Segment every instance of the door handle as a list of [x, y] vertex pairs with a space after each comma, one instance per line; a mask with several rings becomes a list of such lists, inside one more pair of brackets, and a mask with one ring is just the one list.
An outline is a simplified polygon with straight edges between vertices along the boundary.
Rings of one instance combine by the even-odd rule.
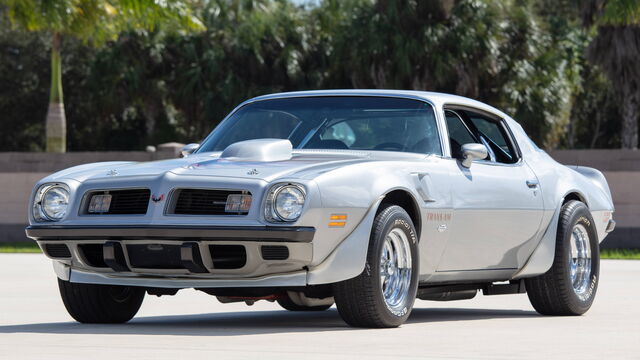
[[539, 183], [539, 181], [537, 180], [528, 180], [527, 179], [526, 184], [528, 187], [533, 189], [538, 187]]

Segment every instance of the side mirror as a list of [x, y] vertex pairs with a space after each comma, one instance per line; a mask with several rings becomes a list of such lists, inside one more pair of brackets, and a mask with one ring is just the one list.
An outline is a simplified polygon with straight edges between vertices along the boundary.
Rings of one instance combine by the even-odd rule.
[[469, 168], [474, 160], [478, 160], [485, 159], [488, 155], [488, 151], [485, 145], [477, 143], [470, 143], [462, 145], [461, 150], [462, 156], [463, 158], [461, 162], [463, 167]]
[[200, 144], [196, 143], [191, 143], [186, 145], [181, 149], [181, 153], [183, 157], [186, 157], [190, 155], [197, 150], [200, 146]]

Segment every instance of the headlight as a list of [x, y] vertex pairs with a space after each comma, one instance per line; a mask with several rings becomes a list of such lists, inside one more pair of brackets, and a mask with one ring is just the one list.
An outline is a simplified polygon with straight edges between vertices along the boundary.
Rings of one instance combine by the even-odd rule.
[[301, 215], [305, 200], [305, 193], [303, 188], [297, 185], [287, 184], [288, 185], [275, 186], [269, 191], [265, 212], [266, 218], [270, 221], [277, 221], [292, 222], [298, 219]]
[[34, 218], [39, 221], [59, 221], [66, 215], [69, 203], [69, 191], [65, 186], [56, 184], [54, 185], [45, 185], [39, 189], [34, 200]]

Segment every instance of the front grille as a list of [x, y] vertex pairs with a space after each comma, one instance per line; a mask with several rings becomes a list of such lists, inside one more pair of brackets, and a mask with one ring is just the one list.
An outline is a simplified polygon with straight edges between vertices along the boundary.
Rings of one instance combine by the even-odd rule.
[[226, 212], [225, 208], [228, 196], [234, 194], [244, 194], [251, 195], [250, 192], [237, 190], [197, 189], [177, 189], [173, 196], [176, 198], [172, 214], [195, 215], [245, 215], [249, 212]]
[[[84, 213], [88, 215], [142, 215], [146, 214], [150, 197], [150, 189], [128, 189], [126, 190], [108, 190], [91, 192], [87, 198]], [[108, 210], [104, 212], [90, 213], [88, 209], [91, 199], [95, 195], [102, 195], [104, 194], [111, 195], [111, 202]]]
[[49, 256], [53, 258], [70, 258], [71, 254], [69, 248], [64, 244], [45, 244], [44, 247], [47, 254]]
[[149, 244], [147, 245], [127, 245], [127, 250], [131, 267], [137, 268], [156, 269], [184, 269], [181, 259], [181, 245]]

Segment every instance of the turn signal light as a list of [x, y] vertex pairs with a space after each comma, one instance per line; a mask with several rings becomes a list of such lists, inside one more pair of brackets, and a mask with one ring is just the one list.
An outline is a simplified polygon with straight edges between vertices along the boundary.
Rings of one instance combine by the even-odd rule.
[[225, 206], [225, 212], [232, 212], [237, 213], [248, 212], [250, 208], [252, 200], [251, 195], [243, 194], [229, 194]]
[[343, 227], [346, 225], [347, 215], [345, 214], [333, 214], [331, 215], [330, 216], [330, 221], [328, 225], [330, 227]]

